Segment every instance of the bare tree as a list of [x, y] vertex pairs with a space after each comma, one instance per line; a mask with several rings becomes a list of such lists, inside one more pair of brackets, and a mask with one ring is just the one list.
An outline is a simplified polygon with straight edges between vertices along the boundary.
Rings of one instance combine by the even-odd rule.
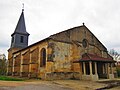
[[0, 60], [0, 75], [6, 75], [7, 67], [7, 62], [6, 57], [1, 59]]
[[113, 58], [114, 60], [118, 62], [118, 61], [120, 58], [120, 54], [116, 51], [113, 49], [112, 48], [109, 52], [109, 53]]

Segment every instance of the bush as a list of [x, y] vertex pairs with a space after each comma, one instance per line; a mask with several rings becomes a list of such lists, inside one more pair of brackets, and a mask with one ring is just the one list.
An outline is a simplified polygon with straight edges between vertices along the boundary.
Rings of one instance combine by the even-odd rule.
[[17, 78], [4, 76], [0, 76], [0, 80], [9, 81], [24, 81], [24, 79]]
[[6, 75], [7, 69], [7, 64], [6, 60], [4, 60], [0, 59], [0, 75]]

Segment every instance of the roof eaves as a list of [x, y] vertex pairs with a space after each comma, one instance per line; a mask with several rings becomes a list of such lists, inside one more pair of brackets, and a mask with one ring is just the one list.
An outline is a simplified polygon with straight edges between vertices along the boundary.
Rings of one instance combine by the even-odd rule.
[[27, 47], [17, 51], [12, 54], [15, 54], [22, 51], [31, 47], [40, 43], [41, 42], [48, 40], [50, 40], [50, 38], [46, 38], [42, 40], [30, 45]]

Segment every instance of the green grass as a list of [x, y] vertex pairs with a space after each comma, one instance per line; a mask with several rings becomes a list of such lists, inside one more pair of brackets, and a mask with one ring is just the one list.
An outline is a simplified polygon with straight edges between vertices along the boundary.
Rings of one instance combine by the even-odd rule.
[[5, 76], [0, 76], [0, 80], [7, 81], [24, 81], [24, 79], [17, 78]]

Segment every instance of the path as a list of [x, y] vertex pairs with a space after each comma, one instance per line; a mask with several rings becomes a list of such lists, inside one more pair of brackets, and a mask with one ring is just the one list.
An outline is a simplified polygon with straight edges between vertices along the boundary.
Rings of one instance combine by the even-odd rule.
[[[39, 82], [13, 82], [9, 81], [11, 82], [7, 81], [9, 82], [5, 81], [0, 81], [0, 90], [73, 90], [69, 88], [64, 86], [51, 83], [45, 82], [41, 82], [43, 83]], [[5, 84], [6, 82], [6, 86]]]

